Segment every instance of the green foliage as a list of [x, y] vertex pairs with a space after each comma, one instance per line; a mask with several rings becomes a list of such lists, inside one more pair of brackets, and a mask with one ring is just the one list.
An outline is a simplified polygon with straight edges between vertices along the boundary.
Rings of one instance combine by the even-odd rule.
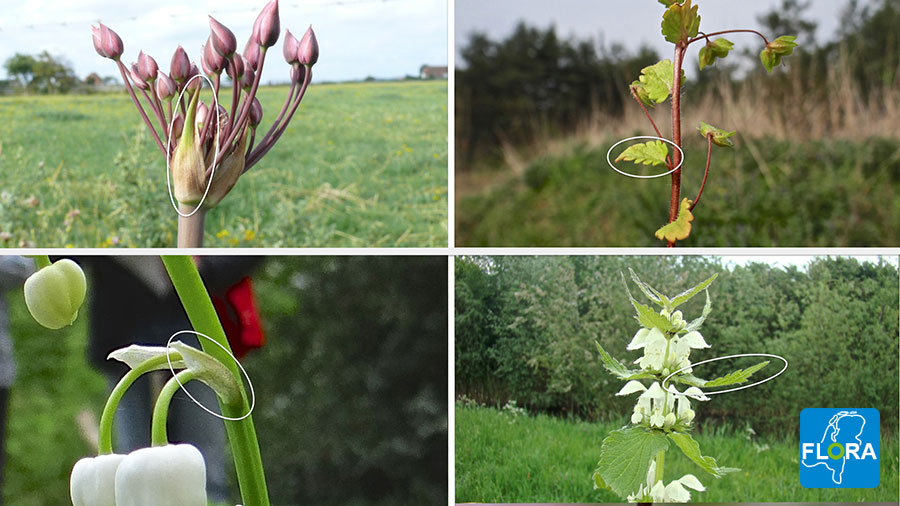
[[654, 166], [665, 165], [668, 152], [667, 146], [662, 141], [656, 140], [643, 143], [633, 144], [623, 151], [616, 159], [616, 161], [633, 161], [634, 163]]
[[733, 147], [734, 143], [731, 137], [735, 135], [736, 131], [729, 132], [712, 126], [706, 123], [701, 121], [698, 130], [704, 138], [712, 134], [712, 143], [721, 147]]
[[[623, 383], [605, 371], [597, 343], [605, 350], [622, 350], [636, 331], [633, 306], [622, 288], [621, 275], [630, 267], [652, 280], [660, 293], [680, 293], [715, 274], [715, 311], [703, 323], [702, 333], [713, 348], [691, 352], [692, 362], [760, 350], [785, 357], [791, 365], [778, 379], [695, 406], [696, 416], [707, 427], [736, 420], [748, 422], [759, 434], [789, 436], [798, 428], [800, 398], [808, 405], [849, 405], [880, 408], [886, 429], [897, 430], [898, 406], [884, 403], [900, 389], [900, 362], [897, 355], [898, 316], [897, 295], [900, 291], [897, 268], [887, 263], [865, 263], [853, 258], [818, 258], [803, 269], [754, 264], [743, 267], [728, 266], [728, 258], [619, 256], [531, 257], [468, 257], [457, 261], [457, 293], [465, 286], [468, 293], [465, 313], [456, 312], [456, 391], [488, 405], [502, 405], [511, 398], [532, 411], [572, 416], [592, 420], [618, 419], [633, 408], [633, 399], [614, 396]], [[724, 376], [738, 369], [747, 369], [763, 359], [751, 357], [710, 363], [697, 367], [682, 383], [702, 386], [705, 380]], [[687, 315], [700, 313], [707, 303], [698, 295], [678, 307]], [[636, 351], [615, 354], [624, 370], [638, 355]], [[731, 465], [746, 467], [715, 446], [716, 456]], [[472, 319], [478, 307], [490, 307], [489, 318]], [[476, 305], [475, 293], [485, 293], [485, 306]], [[466, 266], [462, 277], [460, 263]]]
[[[447, 203], [446, 82], [421, 82], [312, 85], [296, 118], [270, 153], [238, 182], [230, 195], [207, 216], [205, 245], [212, 247], [276, 247], [447, 246]], [[165, 185], [165, 163], [126, 94], [0, 98], [0, 138], [4, 139], [0, 161], [0, 231], [11, 234], [3, 246], [49, 245], [85, 247], [173, 247], [177, 221]], [[258, 96], [267, 114], [261, 126], [266, 129], [283, 103], [287, 87], [262, 87]]]
[[[709, 173], [716, 183], [706, 189], [703, 202], [702, 233], [692, 235], [680, 245], [695, 247], [893, 247], [900, 243], [900, 171], [895, 170], [900, 142], [891, 139], [798, 141], [744, 138], [738, 147], [716, 153], [715, 170]], [[513, 176], [494, 185], [490, 190], [462, 197], [456, 208], [456, 245], [468, 247], [488, 246], [617, 247], [653, 247], [659, 244], [652, 234], [668, 214], [668, 202], [659, 198], [670, 190], [667, 178], [625, 184], [621, 175], [611, 170], [597, 170], [606, 166], [606, 153], [613, 142], [597, 147], [577, 146], [563, 154], [545, 157], [533, 163], [546, 176], [541, 187], [532, 189]], [[707, 143], [697, 135], [684, 139], [688, 160], [706, 156]], [[683, 188], [698, 188], [703, 169], [694, 165], [683, 170]]]
[[717, 478], [720, 478], [726, 474], [741, 471], [737, 468], [719, 467], [715, 458], [702, 455], [698, 442], [692, 438], [690, 434], [677, 432], [672, 432], [667, 435], [686, 456], [705, 471]]
[[764, 367], [768, 365], [769, 361], [764, 361], [745, 369], [739, 369], [727, 375], [706, 382], [702, 387], [718, 387], [746, 383], [750, 376]]
[[44, 94], [55, 93], [66, 93], [75, 87], [78, 83], [78, 79], [73, 70], [71, 64], [61, 57], [52, 55], [46, 51], [42, 52], [34, 56], [18, 53], [7, 59], [4, 65], [9, 75], [17, 79], [20, 85], [31, 91]]
[[[584, 449], [595, 448], [607, 432], [617, 429], [625, 422], [624, 418], [598, 422], [586, 422], [541, 414], [517, 417], [512, 424], [508, 415], [498, 409], [458, 407], [455, 411], [455, 503], [613, 503], [622, 501], [620, 497], [605, 489], [595, 490], [584, 482], [596, 466], [596, 453]], [[714, 448], [722, 459], [743, 470], [727, 475], [727, 482], [692, 495], [694, 500], [701, 503], [770, 502], [811, 503], [894, 502], [900, 490], [900, 461], [896, 428], [882, 430], [881, 486], [873, 489], [808, 489], [801, 487], [798, 479], [797, 440], [793, 432], [783, 437], [759, 436], [758, 441], [764, 451], [758, 451], [746, 438], [745, 426], [731, 426], [692, 435], [703, 448]], [[669, 451], [665, 463], [666, 475], [679, 477], [689, 473], [697, 475], [697, 465], [679, 452]]]
[[716, 58], [725, 58], [735, 45], [732, 42], [724, 38], [718, 38], [709, 42], [700, 49], [699, 54], [699, 64], [700, 70], [715, 63]]
[[651, 460], [659, 451], [665, 451], [668, 447], [668, 442], [665, 435], [661, 431], [649, 430], [638, 427], [632, 427], [613, 431], [603, 440], [598, 468], [595, 473], [599, 473], [605, 485], [620, 496], [625, 496], [637, 490], [645, 479]]
[[697, 36], [699, 30], [700, 16], [697, 14], [698, 6], [691, 6], [691, 0], [686, 0], [682, 3], [672, 3], [663, 15], [662, 28], [662, 33], [666, 40], [674, 44], [684, 43], [691, 38]]
[[797, 45], [794, 41], [797, 36], [780, 36], [775, 40], [768, 43], [761, 53], [760, 56], [762, 62], [767, 71], [771, 72], [775, 66], [779, 65], [782, 57], [792, 54], [793, 50]]
[[673, 242], [685, 239], [689, 236], [692, 228], [691, 223], [694, 217], [690, 210], [692, 201], [684, 197], [680, 205], [680, 210], [676, 220], [665, 225], [656, 231], [655, 235], [658, 239]]
[[639, 82], [632, 85], [640, 84], [639, 89], [643, 91], [651, 102], [660, 103], [664, 102], [672, 92], [673, 88], [673, 82], [674, 68], [671, 60], [665, 59], [642, 69], [639, 78]]

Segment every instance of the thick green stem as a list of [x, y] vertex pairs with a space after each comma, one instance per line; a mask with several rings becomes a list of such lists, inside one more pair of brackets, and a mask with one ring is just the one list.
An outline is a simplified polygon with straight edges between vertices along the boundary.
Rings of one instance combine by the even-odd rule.
[[[100, 455], [113, 454], [112, 442], [114, 417], [118, 406], [127, 389], [143, 374], [157, 369], [163, 364], [167, 364], [166, 356], [161, 356], [150, 359], [130, 370], [123, 376], [111, 392], [103, 410], [100, 421], [98, 450]], [[180, 354], [173, 352], [169, 354], [172, 361], [181, 360]]]
[[664, 473], [665, 450], [661, 450], [656, 457], [656, 467], [654, 480], [654, 484], [658, 482], [663, 480]]
[[51, 265], [51, 262], [48, 255], [34, 255], [32, 258], [34, 259], [37, 270], [42, 269]]
[[[162, 259], [194, 330], [209, 337], [230, 351], [230, 347], [211, 300], [193, 261], [189, 256], [163, 256]], [[269, 501], [262, 462], [252, 416], [248, 416], [240, 421], [226, 421], [225, 425], [234, 458], [236, 472], [244, 506], [269, 506]], [[239, 384], [243, 385], [240, 370], [232, 358], [222, 349], [202, 338], [200, 343], [203, 350], [224, 364], [238, 380]], [[220, 401], [220, 408], [223, 415], [236, 418], [244, 415], [249, 411], [248, 397], [245, 393], [243, 405], [234, 407], [226, 405]]]
[[196, 372], [189, 370], [185, 370], [180, 372], [175, 376], [168, 380], [159, 393], [152, 415], [151, 436], [151, 442], [152, 446], [164, 446], [168, 444], [167, 427], [168, 410], [172, 399], [175, 393], [180, 389], [182, 385], [196, 378]]

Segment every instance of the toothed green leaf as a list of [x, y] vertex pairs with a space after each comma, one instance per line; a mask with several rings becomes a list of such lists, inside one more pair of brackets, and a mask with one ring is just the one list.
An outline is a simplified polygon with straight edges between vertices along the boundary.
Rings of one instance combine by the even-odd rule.
[[[648, 100], [657, 103], [661, 103], [665, 101], [672, 92], [673, 88], [674, 67], [671, 61], [667, 59], [657, 62], [656, 64], [643, 68], [639, 77], [639, 81], [634, 82], [641, 85], [638, 91], [640, 97], [640, 93], [645, 93]], [[685, 82], [685, 75], [682, 69], [682, 82]]]
[[669, 445], [666, 437], [662, 431], [652, 431], [637, 427], [612, 431], [602, 442], [600, 459], [597, 471], [600, 475], [602, 482], [619, 495], [623, 497], [635, 492], [645, 479], [652, 459], [661, 451], [667, 450]]
[[700, 450], [699, 445], [689, 434], [676, 432], [672, 432], [667, 435], [682, 451], [687, 457], [703, 469], [703, 470], [717, 478], [721, 477], [728, 473], [740, 471], [740, 469], [736, 468], [718, 467], [715, 457], [703, 456]]
[[640, 164], [656, 166], [666, 164], [666, 157], [668, 154], [668, 148], [662, 141], [656, 140], [644, 143], [634, 144], [625, 149], [616, 159], [616, 162], [624, 160]]
[[691, 231], [691, 222], [694, 218], [689, 209], [692, 203], [689, 199], [685, 198], [681, 202], [679, 215], [676, 220], [660, 228], [655, 234], [658, 239], [670, 241], [682, 240], [688, 237]]
[[692, 37], [696, 37], [699, 31], [700, 17], [697, 13], [699, 7], [691, 5], [691, 0], [685, 0], [683, 4], [672, 3], [664, 13], [661, 28], [666, 40], [674, 44], [681, 42], [685, 42]]
[[701, 316], [693, 320], [685, 327], [684, 332], [696, 331], [700, 329], [703, 323], [708, 316], [711, 310], [711, 300], [709, 296], [708, 290], [706, 290], [706, 302], [703, 310]]
[[705, 139], [710, 134], [712, 134], [712, 143], [721, 147], [733, 147], [734, 145], [733, 140], [730, 138], [735, 135], [736, 131], [729, 132], [710, 125], [701, 121], [698, 130]]
[[717, 278], [718, 274], [717, 273], [699, 284], [682, 292], [674, 297], [671, 302], [671, 307], [672, 309], [686, 302], [705, 289]]
[[667, 307], [671, 305], [669, 298], [648, 284], [642, 281], [634, 271], [629, 266], [629, 270], [631, 277], [634, 282], [649, 299], [660, 306]]
[[607, 353], [599, 343], [600, 342], [595, 342], [595, 343], [600, 354], [603, 367], [615, 376], [621, 379], [627, 379], [636, 374], [641, 372], [637, 370], [631, 370], [627, 368], [620, 362]]
[[746, 383], [750, 376], [764, 367], [770, 362], [768, 361], [764, 361], [745, 369], [739, 369], [722, 377], [717, 378], [707, 382], [703, 386], [704, 388], [725, 386]]

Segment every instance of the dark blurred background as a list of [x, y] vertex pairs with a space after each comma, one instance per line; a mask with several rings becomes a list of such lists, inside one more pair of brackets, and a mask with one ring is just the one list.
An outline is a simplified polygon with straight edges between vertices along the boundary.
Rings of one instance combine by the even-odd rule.
[[[771, 74], [758, 62], [763, 43], [751, 34], [725, 35], [736, 44], [729, 57], [699, 72], [694, 43], [685, 65], [689, 75], [682, 104], [686, 154], [684, 197], [694, 198], [702, 175], [707, 146], [694, 131], [700, 120], [738, 132], [736, 149], [714, 151], [707, 196], [697, 210], [694, 235], [682, 243], [686, 246], [900, 245], [900, 201], [895, 190], [900, 173], [900, 36], [895, 28], [900, 22], [900, 6], [895, 0], [841, 1], [781, 0], [775, 7], [735, 26], [722, 24], [710, 2], [698, 1], [702, 31], [755, 27], [771, 39], [783, 34], [796, 35], [800, 46]], [[657, 44], [562, 33], [549, 21], [538, 21], [533, 13], [505, 36], [476, 30], [457, 36], [456, 103], [455, 113], [457, 242], [466, 246], [659, 246], [652, 233], [667, 220], [669, 178], [639, 182], [619, 177], [606, 164], [606, 149], [624, 137], [653, 134], [650, 126], [627, 89], [643, 67], [672, 56], [671, 44], [662, 52]], [[656, 27], [656, 36], [664, 7], [648, 0], [644, 20], [613, 9], [594, 5], [581, 15], [596, 21], [597, 34], [617, 24]], [[657, 106], [653, 115], [664, 136], [672, 136], [669, 102]], [[477, 10], [494, 8], [469, 1], [466, 16], [477, 19]], [[837, 21], [834, 31], [816, 30], [822, 17]], [[514, 17], [520, 8], [510, 1], [509, 11]]]
[[[443, 257], [320, 257], [268, 257], [253, 275], [257, 300], [268, 341], [263, 348], [249, 353], [243, 362], [252, 379], [259, 403], [254, 413], [272, 505], [328, 505], [447, 504], [447, 259]], [[52, 332], [37, 325], [27, 312], [20, 290], [7, 293], [10, 304], [10, 325], [19, 373], [11, 391], [6, 478], [2, 493], [8, 506], [41, 506], [69, 503], [68, 476], [74, 461], [91, 453], [91, 434], [106, 397], [105, 379], [84, 362], [87, 326], [84, 315], [70, 328]], [[235, 482], [233, 497], [239, 502]]]
[[[881, 410], [883, 437], [896, 438], [898, 416], [898, 273], [895, 261], [862, 261], [852, 257], [817, 257], [804, 266], [773, 267], [766, 258], [740, 265], [728, 264], [728, 257], [682, 256], [560, 256], [528, 257], [464, 257], [456, 260], [455, 306], [456, 394], [489, 406], [503, 407], [511, 399], [530, 413], [544, 413], [577, 420], [626, 421], [634, 404], [634, 397], [614, 397], [623, 384], [604, 370], [594, 342], [627, 365], [643, 353], [624, 349], [639, 328], [622, 279], [630, 267], [646, 282], [668, 295], [675, 295], [718, 273], [718, 277], [709, 289], [713, 309], [700, 331], [711, 348], [691, 351], [691, 362], [740, 353], [769, 353], [785, 357], [790, 364], [785, 373], [774, 380], [744, 391], [714, 397], [709, 403], [695, 403], [700, 433], [751, 428], [764, 436], [789, 439], [798, 433], [799, 411], [806, 407], [872, 407]], [[709, 380], [765, 359], [753, 358], [713, 362], [696, 368], [694, 375]], [[688, 322], [700, 315], [706, 298], [701, 294], [679, 308]], [[759, 381], [778, 372], [783, 364], [776, 359], [752, 378]], [[629, 279], [628, 288], [639, 302], [652, 305]]]

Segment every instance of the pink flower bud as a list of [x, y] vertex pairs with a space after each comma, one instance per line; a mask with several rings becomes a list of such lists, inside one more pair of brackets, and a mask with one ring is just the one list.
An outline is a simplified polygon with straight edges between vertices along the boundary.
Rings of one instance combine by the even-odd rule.
[[140, 51], [138, 56], [137, 69], [139, 75], [145, 82], [152, 82], [156, 80], [158, 72], [158, 64], [151, 56]]
[[250, 68], [256, 70], [258, 65], [259, 59], [259, 46], [256, 41], [256, 37], [255, 32], [250, 38], [245, 46], [243, 53], [244, 57], [250, 65]]
[[227, 59], [214, 50], [211, 45], [211, 40], [208, 39], [201, 52], [201, 66], [206, 74], [211, 75], [216, 74], [220, 74], [225, 67], [226, 67]]
[[[197, 79], [193, 79], [188, 87], [189, 91], [195, 91], [199, 90], [202, 86], [203, 81], [202, 77]], [[190, 69], [186, 79], [190, 80], [192, 78], [200, 74], [200, 71], [196, 64], [197, 63], [191, 63]]]
[[202, 101], [200, 101], [196, 112], [196, 123], [201, 126], [206, 120], [209, 110], [206, 104]]
[[209, 16], [211, 33], [210, 37], [210, 41], [214, 50], [225, 58], [229, 57], [236, 51], [236, 38], [232, 31], [216, 20], [211, 16]]
[[239, 53], [235, 53], [231, 59], [234, 65], [237, 77], [233, 76], [229, 67], [226, 68], [226, 72], [233, 81], [240, 80], [241, 76], [245, 73], [244, 59]]
[[278, 8], [278, 0], [271, 0], [263, 9], [259, 15], [255, 27], [255, 31], [259, 45], [266, 48], [273, 46], [277, 41], [280, 31], [280, 26]]
[[191, 68], [191, 63], [184, 49], [179, 45], [172, 57], [170, 68], [170, 77], [179, 84], [183, 83], [189, 76]]
[[163, 101], [168, 101], [172, 99], [177, 91], [177, 85], [169, 76], [162, 72], [158, 72], [157, 77], [158, 78], [156, 90], [158, 98]]
[[306, 73], [307, 68], [302, 65], [294, 65], [291, 69], [291, 78], [292, 82], [300, 83], [305, 79]]
[[283, 54], [285, 59], [288, 64], [293, 64], [298, 63], [297, 54], [299, 46], [299, 40], [295, 38], [288, 28], [285, 32], [285, 37], [283, 45]]
[[255, 73], [253, 69], [248, 66], [245, 66], [244, 72], [240, 80], [240, 84], [241, 88], [247, 91], [251, 88], [253, 83], [255, 79]]
[[258, 99], [255, 96], [251, 104], [250, 113], [250, 126], [255, 127], [260, 123], [263, 116], [263, 112], [262, 107]]
[[298, 51], [298, 59], [301, 64], [308, 66], [312, 66], [317, 62], [319, 55], [319, 50], [315, 34], [311, 26], [310, 26], [300, 41]]
[[184, 118], [181, 113], [177, 113], [173, 121], [172, 128], [172, 134], [173, 138], [177, 139], [181, 136], [184, 125]]
[[119, 36], [112, 30], [99, 22], [99, 28], [92, 27], [92, 36], [95, 49], [101, 56], [115, 60], [118, 60], [124, 50], [123, 42]]
[[141, 76], [136, 63], [131, 63], [129, 74], [135, 86], [143, 90], [149, 90], [150, 86]]

